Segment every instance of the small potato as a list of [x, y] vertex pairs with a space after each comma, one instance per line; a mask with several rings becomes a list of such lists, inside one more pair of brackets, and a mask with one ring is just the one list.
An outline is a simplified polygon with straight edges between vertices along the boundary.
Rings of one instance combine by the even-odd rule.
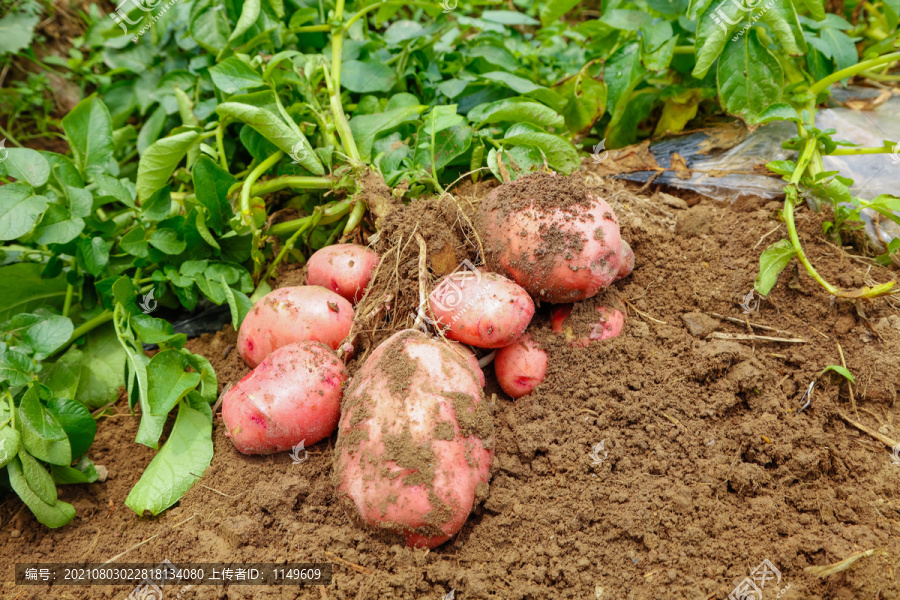
[[635, 263], [635, 256], [633, 251], [629, 244], [623, 239], [621, 242], [621, 249], [619, 270], [614, 281], [617, 281], [630, 275], [633, 270]]
[[337, 294], [319, 286], [297, 286], [276, 289], [259, 300], [246, 316], [240, 328], [237, 344], [238, 351], [248, 366], [255, 367], [274, 350], [291, 343], [305, 340], [318, 341], [335, 350], [351, 331], [354, 315], [353, 307], [347, 300]]
[[542, 382], [545, 377], [548, 363], [548, 355], [527, 333], [522, 336], [516, 342], [497, 351], [494, 361], [495, 374], [501, 387], [506, 394], [515, 399], [530, 394], [536, 386]]
[[403, 535], [408, 546], [433, 548], [443, 543], [460, 530], [476, 503], [486, 498], [493, 455], [493, 423], [490, 408], [484, 399], [478, 379], [465, 360], [446, 344], [415, 330], [404, 330], [389, 338], [375, 349], [354, 376], [344, 395], [335, 451], [334, 480], [337, 498], [349, 513], [370, 527]]
[[477, 270], [463, 270], [451, 274], [441, 280], [429, 296], [431, 312], [437, 322], [446, 328], [445, 334], [447, 338], [481, 348], [499, 348], [510, 344], [524, 332], [534, 315], [534, 303], [528, 293], [518, 285], [503, 276]]
[[307, 265], [308, 269], [307, 284], [322, 286], [340, 295], [355, 305], [363, 297], [379, 261], [379, 256], [369, 248], [355, 244], [338, 244], [324, 247], [313, 254], [309, 259]]
[[319, 342], [303, 341], [283, 346], [270, 354], [252, 371], [223, 395], [222, 414], [227, 434], [238, 451], [245, 454], [269, 454], [291, 449], [301, 442], [308, 446], [328, 437], [336, 427], [340, 416], [340, 402], [346, 374], [343, 362], [328, 348]]
[[596, 310], [600, 315], [598, 321], [582, 324], [585, 319], [584, 315], [579, 316], [577, 324], [565, 322], [572, 320], [568, 318], [573, 309], [573, 305], [564, 305], [554, 309], [551, 314], [551, 325], [554, 332], [564, 334], [566, 340], [574, 347], [586, 347], [592, 342], [616, 337], [621, 334], [624, 327], [625, 317], [621, 311], [604, 306], [597, 306]]
[[554, 303], [568, 303], [592, 297], [612, 283], [620, 271], [621, 240], [618, 222], [613, 210], [607, 202], [573, 179], [553, 174], [534, 174], [502, 185], [492, 190], [481, 204], [478, 223], [488, 268], [509, 277], [524, 288], [534, 299]]
[[450, 340], [447, 340], [447, 342], [455, 352], [461, 355], [470, 367], [475, 371], [476, 375], [479, 379], [482, 389], [485, 385], [485, 377], [478, 360], [474, 353], [466, 346], [458, 342]]

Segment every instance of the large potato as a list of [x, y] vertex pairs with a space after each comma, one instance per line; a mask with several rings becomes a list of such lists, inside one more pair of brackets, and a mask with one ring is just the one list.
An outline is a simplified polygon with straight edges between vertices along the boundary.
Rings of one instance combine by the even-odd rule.
[[274, 350], [294, 342], [308, 340], [320, 342], [336, 350], [342, 340], [346, 338], [352, 326], [354, 315], [353, 307], [346, 299], [331, 291], [319, 286], [297, 286], [276, 289], [259, 300], [246, 316], [240, 328], [237, 344], [238, 351], [249, 367], [255, 367]]
[[404, 535], [409, 546], [432, 548], [445, 542], [461, 528], [476, 502], [486, 498], [490, 469], [493, 459], [492, 416], [473, 368], [447, 345], [418, 331], [406, 330], [394, 335], [375, 349], [353, 378], [344, 396], [335, 452], [335, 484], [338, 499], [365, 524]]
[[505, 393], [515, 399], [530, 394], [536, 386], [544, 380], [549, 359], [547, 353], [527, 333], [514, 343], [497, 351], [494, 361], [495, 374], [499, 384]]
[[354, 304], [363, 297], [379, 261], [378, 255], [370, 249], [356, 244], [337, 244], [321, 248], [310, 257], [307, 263], [307, 284], [321, 286], [335, 292]]
[[445, 328], [445, 336], [449, 339], [458, 341], [481, 348], [499, 348], [510, 344], [524, 332], [534, 315], [534, 302], [523, 288], [503, 276], [474, 269], [457, 271], [441, 280], [429, 296], [431, 312], [437, 323]]
[[485, 385], [485, 377], [478, 359], [474, 353], [466, 346], [458, 342], [450, 340], [446, 340], [452, 350], [462, 357], [475, 373], [479, 380], [480, 385], [483, 389]]
[[270, 354], [252, 371], [223, 396], [222, 413], [227, 435], [239, 451], [245, 454], [268, 454], [291, 449], [301, 442], [308, 446], [330, 435], [338, 423], [342, 390], [346, 375], [343, 363], [330, 349], [318, 342], [302, 341], [283, 346]]
[[536, 174], [500, 186], [491, 192], [481, 204], [479, 226], [484, 247], [486, 263], [491, 270], [508, 276], [524, 288], [536, 300], [558, 303], [574, 302], [593, 296], [613, 282], [619, 273], [621, 256], [621, 240], [617, 218], [609, 204], [572, 179], [556, 175]]

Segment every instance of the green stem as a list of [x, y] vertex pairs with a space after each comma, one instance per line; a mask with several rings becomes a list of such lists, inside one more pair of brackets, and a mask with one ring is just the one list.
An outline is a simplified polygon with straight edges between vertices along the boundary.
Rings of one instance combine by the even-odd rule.
[[364, 200], [360, 198], [356, 202], [351, 212], [348, 220], [343, 230], [342, 235], [347, 235], [355, 229], [361, 222], [367, 208], [366, 203]]
[[842, 69], [823, 79], [810, 87], [809, 92], [817, 97], [821, 93], [833, 84], [846, 78], [871, 69], [875, 67], [900, 60], [900, 52], [895, 52], [858, 63], [849, 67]]
[[74, 292], [74, 287], [72, 284], [68, 284], [67, 287], [66, 294], [62, 311], [62, 316], [67, 317], [69, 313]]
[[288, 30], [288, 33], [294, 34], [301, 33], [322, 32], [326, 32], [331, 31], [331, 26], [326, 24], [322, 25], [313, 25], [303, 26]]
[[344, 112], [341, 100], [339, 86], [335, 85], [329, 73], [327, 66], [323, 64], [324, 75], [327, 89], [329, 94], [329, 98], [335, 129], [339, 136], [342, 145], [347, 155], [354, 163], [362, 163], [355, 140]]
[[220, 163], [223, 169], [227, 171], [229, 169], [224, 147], [224, 131], [226, 124], [223, 119], [218, 126], [216, 132], [217, 151], [219, 155]]
[[324, 177], [302, 176], [282, 176], [265, 181], [253, 186], [250, 192], [250, 196], [261, 196], [287, 188], [298, 189], [331, 189], [334, 183], [330, 178]]
[[272, 278], [278, 265], [282, 260], [286, 254], [292, 250], [297, 240], [302, 233], [308, 229], [313, 228], [318, 224], [322, 217], [322, 211], [317, 207], [313, 215], [307, 218], [306, 223], [295, 232], [286, 242], [270, 266], [265, 276], [264, 280], [268, 280]]
[[16, 413], [14, 399], [7, 386], [3, 383], [3, 390], [8, 402], [8, 407], [10, 412], [12, 425], [13, 429], [16, 429]]
[[[436, 7], [433, 3], [410, 1], [391, 1], [374, 3], [360, 10], [349, 18], [342, 28], [346, 30], [355, 22], [370, 12], [384, 6], [392, 6], [396, 5], [413, 7], [432, 8]], [[342, 8], [343, 2], [340, 2]]]
[[18, 147], [24, 147], [17, 140], [13, 138], [11, 134], [10, 134], [0, 125], [0, 134], [2, 134], [6, 140]]
[[284, 152], [279, 150], [258, 165], [246, 178], [241, 192], [240, 203], [242, 220], [250, 225], [252, 229], [256, 230], [252, 217], [250, 202], [251, 194], [250, 196], [251, 189], [256, 180], [275, 164], [284, 156]]
[[866, 147], [862, 148], [844, 148], [836, 149], [829, 154], [829, 156], [865, 155], [880, 154], [892, 154], [894, 151], [894, 147]]
[[96, 328], [108, 322], [113, 319], [114, 315], [113, 311], [105, 310], [97, 316], [76, 328], [73, 333], [68, 342], [61, 347], [61, 349], [67, 347], [81, 337]]
[[684, 45], [680, 46], [675, 46], [674, 50], [674, 54], [679, 55], [695, 54], [695, 47], [692, 45]]
[[[318, 224], [324, 225], [332, 223], [339, 220], [353, 209], [355, 202], [354, 198], [344, 200], [328, 205], [322, 212]], [[305, 228], [309, 222], [313, 219], [314, 215], [273, 225], [267, 229], [266, 233], [269, 235], [283, 236], [291, 234], [301, 228]]]
[[900, 75], [890, 75], [867, 71], [859, 74], [862, 76], [876, 81], [891, 82], [900, 81]]
[[[344, 24], [336, 29], [332, 35], [332, 72], [334, 80], [334, 87], [340, 94], [340, 85], [342, 54], [342, 44], [344, 31], [350, 26]], [[337, 0], [335, 10], [335, 20], [342, 23], [345, 0]]]

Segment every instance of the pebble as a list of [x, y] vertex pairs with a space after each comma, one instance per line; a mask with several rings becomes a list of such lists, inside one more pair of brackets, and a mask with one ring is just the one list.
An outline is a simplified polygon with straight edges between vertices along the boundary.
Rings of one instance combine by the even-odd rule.
[[97, 481], [102, 483], [106, 481], [109, 476], [109, 473], [107, 467], [100, 465], [94, 465], [97, 472]]
[[21, 532], [19, 530], [15, 529], [10, 531], [10, 537], [13, 538], [18, 538], [21, 534]]

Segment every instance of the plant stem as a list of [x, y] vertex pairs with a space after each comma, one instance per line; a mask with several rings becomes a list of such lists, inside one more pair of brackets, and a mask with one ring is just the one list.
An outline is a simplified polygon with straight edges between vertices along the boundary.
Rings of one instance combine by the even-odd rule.
[[339, 87], [335, 85], [329, 73], [327, 66], [323, 64], [324, 73], [326, 84], [329, 94], [329, 98], [335, 130], [339, 135], [341, 143], [346, 153], [354, 163], [362, 163], [354, 138], [342, 106]]
[[[332, 35], [332, 72], [334, 80], [334, 87], [340, 94], [340, 83], [342, 56], [342, 44], [344, 31], [350, 26], [343, 24], [335, 30]], [[345, 0], [337, 0], [335, 8], [335, 20], [342, 23]]]
[[24, 147], [15, 139], [0, 125], [0, 134], [2, 134], [6, 140], [18, 147]]
[[75, 329], [72, 335], [67, 343], [63, 345], [60, 349], [65, 348], [76, 341], [77, 339], [113, 319], [114, 315], [113, 311], [105, 310], [97, 316], [81, 325]]
[[894, 151], [894, 147], [867, 147], [863, 148], [844, 148], [836, 149], [827, 155], [829, 156], [867, 155], [880, 154], [892, 154]]
[[[345, 215], [352, 210], [356, 201], [351, 198], [328, 205], [322, 212], [322, 215], [317, 224], [325, 225], [339, 220]], [[267, 229], [266, 234], [271, 235], [282, 236], [290, 234], [301, 228], [305, 228], [312, 219], [314, 215], [273, 225]]]
[[326, 24], [321, 25], [313, 25], [303, 26], [288, 30], [288, 33], [292, 33], [295, 34], [300, 33], [323, 32], [327, 32], [331, 30], [331, 26]]
[[241, 211], [241, 217], [244, 222], [250, 224], [251, 228], [255, 230], [256, 228], [253, 221], [250, 203], [250, 192], [253, 185], [259, 177], [280, 160], [284, 156], [284, 152], [279, 150], [258, 165], [246, 178], [241, 193], [240, 203]]
[[62, 311], [62, 316], [67, 317], [71, 307], [71, 304], [74, 292], [74, 287], [72, 284], [68, 284], [67, 287], [66, 294]]
[[784, 220], [789, 236], [792, 245], [797, 255], [798, 260], [803, 264], [809, 274], [828, 291], [831, 295], [839, 295], [839, 290], [826, 281], [814, 268], [806, 256], [799, 239], [794, 219], [794, 202], [797, 195], [797, 189], [795, 185], [791, 185], [786, 188], [786, 195], [783, 213]]
[[270, 266], [264, 278], [264, 282], [270, 279], [274, 276], [277, 267], [287, 253], [292, 250], [297, 240], [302, 233], [308, 229], [315, 227], [321, 219], [322, 215], [322, 211], [317, 207], [313, 215], [307, 218], [303, 226], [298, 228], [286, 242]]
[[265, 181], [253, 186], [250, 192], [250, 196], [260, 196], [287, 188], [298, 189], [330, 189], [333, 185], [334, 181], [326, 177], [298, 176], [283, 176]]
[[687, 46], [689, 45], [683, 45], [681, 46], [675, 46], [674, 50], [674, 54], [678, 55], [695, 54], [695, 48], [693, 45]]
[[829, 76], [819, 81], [809, 88], [809, 92], [817, 97], [821, 93], [833, 84], [843, 79], [871, 69], [878, 66], [894, 62], [900, 60], [900, 52], [896, 52], [861, 62], [836, 72]]
[[228, 171], [229, 169], [224, 147], [224, 130], [226, 125], [223, 119], [219, 124], [216, 131], [217, 150], [219, 155], [220, 164], [224, 170]]
[[[360, 10], [349, 18], [342, 28], [346, 30], [354, 23], [368, 13], [383, 6], [389, 6], [396, 5], [414, 7], [431, 8], [435, 8], [435, 4], [426, 2], [408, 1], [389, 1], [374, 3]], [[341, 8], [343, 8], [343, 2], [340, 2]]]

